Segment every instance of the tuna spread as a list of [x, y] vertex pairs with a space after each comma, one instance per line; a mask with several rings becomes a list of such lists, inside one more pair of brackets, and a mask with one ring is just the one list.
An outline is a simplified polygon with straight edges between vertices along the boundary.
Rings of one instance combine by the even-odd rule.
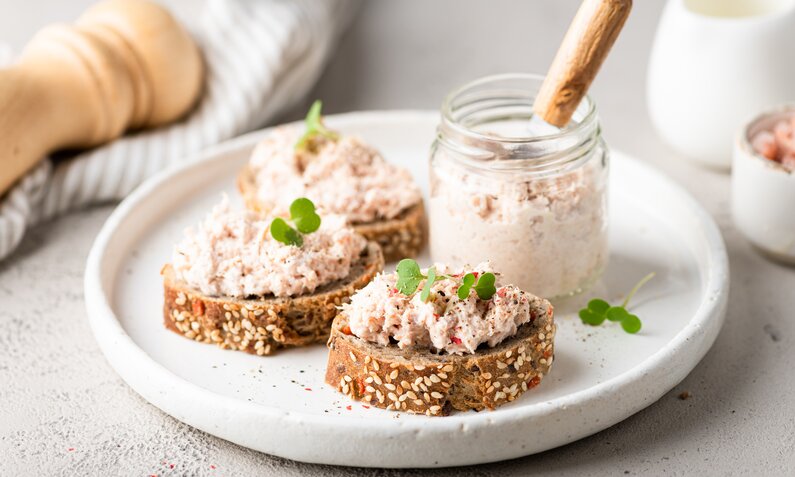
[[267, 210], [284, 211], [295, 197], [307, 197], [315, 203], [319, 210], [346, 216], [351, 223], [364, 223], [394, 218], [421, 200], [421, 194], [408, 171], [389, 163], [374, 149], [356, 137], [344, 136], [336, 140], [318, 138], [310, 150], [296, 150], [295, 145], [302, 133], [301, 128], [286, 126], [275, 130], [257, 146], [250, 161], [250, 166], [255, 173], [258, 199]]
[[[408, 297], [396, 290], [397, 273], [379, 275], [369, 284], [352, 296], [351, 303], [343, 305], [342, 310], [346, 314], [351, 333], [364, 340], [387, 346], [394, 340], [399, 348], [404, 349], [415, 347], [442, 351], [452, 354], [474, 353], [479, 346], [484, 343], [491, 347], [516, 334], [519, 326], [532, 320], [531, 301], [541, 300], [513, 286], [500, 286], [490, 300], [480, 300], [473, 289], [465, 300], [459, 299], [456, 293], [460, 282], [452, 279], [444, 279], [433, 283], [431, 298], [426, 302], [422, 302], [419, 291]], [[437, 273], [453, 276], [463, 276], [463, 270], [455, 270], [436, 264]], [[491, 270], [487, 262], [473, 268], [480, 273]]]
[[197, 228], [187, 229], [183, 240], [174, 247], [172, 264], [177, 278], [207, 295], [218, 296], [243, 297], [273, 295], [278, 297], [299, 295], [311, 292], [324, 285], [347, 277], [366, 245], [366, 240], [347, 226], [344, 216], [324, 215], [318, 231], [304, 236], [304, 244], [300, 247], [286, 245], [273, 239], [269, 232], [270, 221], [259, 220], [248, 212], [230, 209], [229, 200], [225, 197]]
[[456, 265], [479, 262], [488, 259], [502, 274], [505, 280], [541, 296], [557, 297], [577, 291], [599, 276], [607, 260], [606, 184], [601, 175], [600, 165], [591, 164], [547, 178], [528, 177], [518, 174], [511, 176], [477, 173], [443, 158], [444, 152], [438, 152], [432, 173], [429, 211], [431, 228], [430, 235], [431, 253], [434, 260]]

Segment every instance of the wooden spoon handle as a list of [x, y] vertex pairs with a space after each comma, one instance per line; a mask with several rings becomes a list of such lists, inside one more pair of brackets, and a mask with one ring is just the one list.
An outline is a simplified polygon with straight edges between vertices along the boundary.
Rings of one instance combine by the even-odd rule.
[[567, 125], [594, 78], [622, 28], [631, 10], [632, 0], [584, 0], [570, 26], [547, 74], [534, 103], [534, 112], [547, 122], [558, 127], [563, 127]]
[[197, 102], [203, 83], [203, 63], [197, 46], [187, 32], [163, 7], [146, 0], [107, 0], [91, 7], [74, 25], [54, 25], [44, 28], [31, 40], [14, 65], [0, 70], [0, 195], [47, 154], [58, 149], [92, 147], [116, 138], [128, 130], [162, 125], [183, 116]]

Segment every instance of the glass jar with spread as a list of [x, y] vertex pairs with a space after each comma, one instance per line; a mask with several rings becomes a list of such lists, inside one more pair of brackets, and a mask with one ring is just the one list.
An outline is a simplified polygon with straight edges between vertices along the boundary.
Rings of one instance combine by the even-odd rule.
[[587, 97], [582, 100], [569, 124], [560, 130], [533, 115], [533, 103], [544, 77], [525, 74], [509, 74], [487, 77], [470, 83], [451, 93], [444, 101], [441, 120], [431, 154], [430, 227], [430, 246], [433, 260], [453, 266], [474, 265], [488, 260], [502, 275], [501, 281], [548, 298], [559, 298], [581, 292], [599, 278], [607, 262], [607, 213], [608, 151], [600, 133], [600, 128], [593, 102]]

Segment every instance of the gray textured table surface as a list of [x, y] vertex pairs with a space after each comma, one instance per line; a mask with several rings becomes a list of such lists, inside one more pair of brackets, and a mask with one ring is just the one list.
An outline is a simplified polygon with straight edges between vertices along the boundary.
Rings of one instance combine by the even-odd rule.
[[[602, 117], [605, 135], [612, 147], [634, 154], [679, 180], [718, 220], [727, 242], [732, 268], [731, 295], [726, 323], [713, 348], [687, 379], [655, 404], [606, 431], [558, 449], [513, 461], [461, 469], [405, 472], [410, 475], [653, 474], [792, 475], [795, 468], [795, 311], [795, 270], [770, 263], [755, 253], [732, 226], [728, 208], [729, 176], [694, 167], [663, 146], [650, 127], [645, 104], [644, 88], [647, 57], [662, 2], [639, 1], [622, 37], [592, 91]], [[106, 206], [72, 214], [31, 231], [20, 250], [0, 268], [0, 475], [344, 475], [400, 475], [400, 471], [361, 470], [300, 464], [247, 450], [181, 424], [142, 400], [115, 375], [101, 355], [88, 327], [82, 296], [82, 271], [90, 244], [112, 207]], [[573, 1], [380, 1], [367, 2], [313, 95], [326, 100], [329, 112], [386, 108], [436, 108], [449, 88], [481, 75], [509, 71], [544, 71], [577, 4]], [[72, 19], [89, 0], [70, 2], [25, 1], [0, 0], [0, 35], [18, 47], [37, 28], [48, 21]], [[693, 395], [688, 401], [676, 398], [685, 389]]]

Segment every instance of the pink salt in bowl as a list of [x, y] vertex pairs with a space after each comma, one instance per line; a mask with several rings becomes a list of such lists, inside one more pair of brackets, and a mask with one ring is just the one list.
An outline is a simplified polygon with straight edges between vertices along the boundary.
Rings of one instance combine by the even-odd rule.
[[772, 109], [759, 114], [742, 129], [734, 145], [732, 177], [732, 210], [735, 224], [751, 243], [772, 259], [795, 265], [795, 103]]

